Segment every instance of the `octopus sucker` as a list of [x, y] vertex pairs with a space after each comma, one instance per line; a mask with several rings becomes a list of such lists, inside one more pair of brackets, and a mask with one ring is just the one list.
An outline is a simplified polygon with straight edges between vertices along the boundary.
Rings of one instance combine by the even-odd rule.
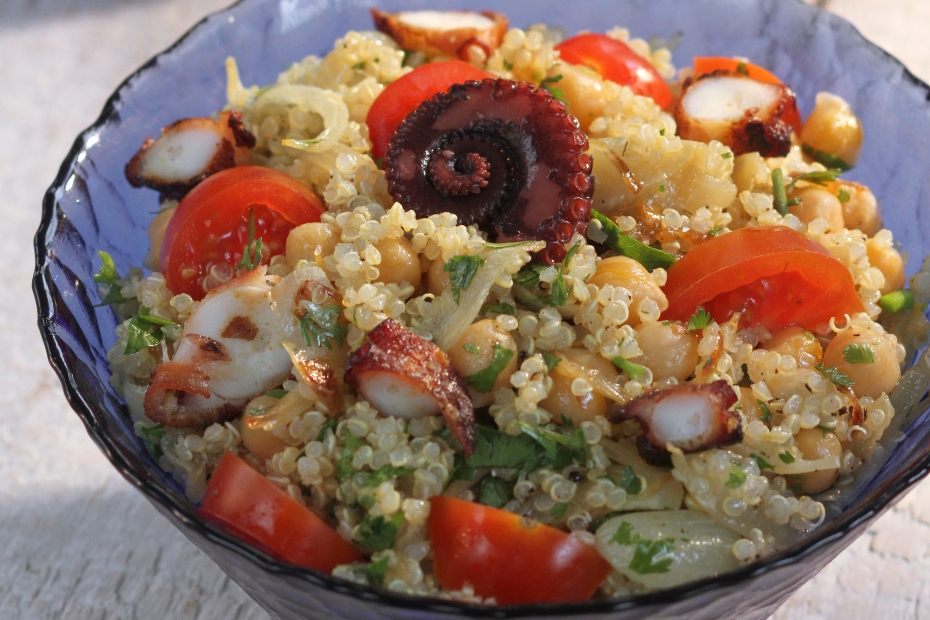
[[559, 245], [570, 240], [575, 233], [584, 234], [590, 214], [594, 185], [591, 156], [586, 153], [588, 142], [575, 117], [568, 113], [565, 104], [530, 84], [500, 79], [487, 79], [454, 86], [424, 102], [400, 124], [388, 147], [385, 159], [386, 178], [392, 198], [424, 217], [444, 212], [455, 213], [460, 224], [477, 226], [487, 231], [494, 241], [546, 240], [548, 246], [538, 254], [540, 259], [553, 265], [564, 258], [564, 249]]
[[609, 415], [609, 419], [614, 423], [629, 419], [637, 419], [642, 432], [637, 439], [637, 446], [643, 459], [656, 465], [669, 466], [671, 462], [667, 446], [671, 445], [685, 452], [694, 452], [742, 441], [741, 419], [739, 413], [730, 409], [738, 400], [736, 393], [726, 381], [720, 380], [707, 384], [682, 384], [653, 391], [624, 404], [615, 406]]
[[448, 355], [436, 345], [405, 329], [395, 321], [388, 318], [368, 333], [369, 341], [350, 354], [344, 380], [353, 387], [382, 414], [409, 419], [442, 414], [450, 431], [461, 443], [466, 456], [475, 450], [477, 429], [473, 407], [465, 381], [455, 371]]

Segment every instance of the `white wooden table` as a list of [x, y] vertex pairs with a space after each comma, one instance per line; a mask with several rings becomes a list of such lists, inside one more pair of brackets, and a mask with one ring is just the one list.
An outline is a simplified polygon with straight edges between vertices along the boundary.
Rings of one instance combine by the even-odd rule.
[[[0, 0], [0, 211], [4, 225], [0, 229], [0, 369], [0, 619], [262, 619], [268, 616], [120, 477], [93, 444], [64, 400], [58, 381], [48, 365], [36, 328], [30, 281], [32, 273], [32, 237], [38, 225], [41, 197], [78, 132], [95, 120], [105, 99], [131, 71], [171, 43], [204, 14], [223, 7], [230, 0]], [[785, 604], [775, 618], [905, 619], [930, 617], [930, 484], [927, 480]], [[852, 21], [869, 37], [903, 60], [917, 75], [930, 80], [930, 3], [926, 0], [826, 0], [827, 7]]]

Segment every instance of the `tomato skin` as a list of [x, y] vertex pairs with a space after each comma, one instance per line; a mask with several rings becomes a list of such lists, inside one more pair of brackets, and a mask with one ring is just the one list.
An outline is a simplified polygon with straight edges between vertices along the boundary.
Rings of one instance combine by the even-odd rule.
[[740, 229], [711, 239], [693, 249], [669, 269], [667, 281], [663, 289], [669, 301], [669, 308], [662, 314], [661, 320], [687, 321], [700, 306], [704, 307], [718, 323], [726, 322], [735, 312], [742, 312], [741, 326], [763, 325], [770, 330], [791, 325], [799, 325], [813, 331], [829, 322], [830, 318], [864, 311], [864, 307], [856, 292], [852, 276], [843, 264], [819, 244], [800, 233], [786, 227], [760, 227]]
[[661, 108], [665, 108], [673, 100], [669, 87], [650, 62], [638, 55], [625, 43], [602, 34], [587, 33], [574, 36], [555, 46], [559, 52], [562, 60], [571, 64], [587, 66], [595, 71], [603, 78], [631, 88], [635, 94], [651, 97]]
[[256, 219], [255, 238], [262, 237], [263, 245], [274, 254], [283, 254], [288, 232], [299, 224], [319, 221], [324, 208], [314, 193], [300, 182], [284, 173], [261, 166], [240, 166], [221, 171], [205, 179], [185, 196], [172, 216], [166, 229], [160, 255], [160, 270], [166, 277], [168, 287], [174, 294], [187, 293], [197, 301], [206, 295], [200, 282], [214, 264], [225, 264], [234, 269], [242, 257], [244, 247], [248, 241], [250, 207]]
[[494, 597], [499, 605], [581, 601], [589, 599], [613, 569], [594, 548], [563, 532], [541, 523], [527, 528], [519, 515], [474, 503], [443, 496], [435, 496], [430, 499], [431, 508], [428, 526], [434, 552], [435, 575], [443, 587], [450, 590], [461, 589], [466, 582], [472, 585], [476, 594], [483, 597]]
[[296, 501], [232, 452], [226, 452], [211, 477], [199, 512], [206, 519], [223, 525], [237, 536], [291, 563], [329, 573], [339, 565], [363, 560], [361, 554], [332, 528], [307, 508]]
[[372, 144], [372, 156], [376, 159], [384, 156], [389, 142], [400, 123], [424, 101], [456, 84], [496, 77], [489, 73], [460, 60], [424, 64], [394, 81], [386, 87], [372, 105], [366, 119]]

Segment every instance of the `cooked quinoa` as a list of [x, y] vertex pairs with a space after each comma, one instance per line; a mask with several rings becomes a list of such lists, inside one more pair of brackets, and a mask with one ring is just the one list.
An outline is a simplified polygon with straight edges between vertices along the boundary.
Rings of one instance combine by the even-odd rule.
[[[667, 269], [604, 271], [606, 233], [598, 220], [563, 244], [571, 260], [537, 269], [538, 285], [519, 284], [533, 256], [524, 248], [488, 249], [488, 234], [448, 213], [421, 218], [391, 198], [384, 172], [372, 157], [366, 115], [385, 86], [428, 59], [402, 50], [384, 33], [348, 32], [323, 59], [312, 55], [292, 65], [270, 87], [243, 87], [233, 60], [229, 60], [228, 110], [241, 112], [247, 129], [256, 137], [250, 163], [280, 170], [311, 188], [327, 207], [313, 234], [323, 230], [334, 241], [326, 248], [309, 240], [267, 260], [267, 275], [284, 279], [300, 270], [330, 288], [341, 302], [347, 352], [363, 346], [370, 331], [388, 318], [446, 350], [485, 344], [480, 335], [490, 330], [512, 343], [519, 355], [484, 395], [485, 426], [514, 437], [539, 428], [579, 438], [578, 454], [562, 467], [487, 468], [462, 475], [462, 447], [449, 433], [442, 415], [406, 420], [383, 415], [345, 385], [335, 411], [295, 372], [271, 395], [256, 395], [242, 416], [201, 429], [162, 427], [145, 416], [144, 396], [156, 365], [171, 358], [186, 321], [199, 307], [189, 294], [173, 295], [162, 274], [135, 268], [112, 285], [133, 302], [115, 305], [124, 318], [109, 354], [112, 387], [124, 396], [135, 427], [159, 466], [181, 482], [191, 502], [200, 502], [213, 470], [227, 450], [235, 453], [365, 551], [366, 563], [337, 566], [333, 575], [366, 585], [371, 580], [364, 566], [388, 559], [382, 585], [391, 591], [482, 602], [472, 589], [444, 591], [435, 577], [427, 525], [431, 497], [441, 494], [486, 503], [485, 482], [499, 479], [497, 507], [558, 528], [595, 546], [605, 522], [622, 514], [685, 509], [706, 515], [728, 531], [732, 567], [792, 545], [819, 524], [886, 452], [882, 444], [897, 435], [902, 421], [887, 392], [861, 396], [817, 369], [827, 343], [845, 333], [864, 334], [891, 347], [894, 365], [909, 365], [927, 337], [928, 323], [920, 311], [884, 316], [879, 301], [888, 278], [882, 258], [896, 252], [892, 231], [866, 232], [778, 212], [773, 196], [773, 170], [790, 179], [826, 168], [807, 159], [796, 144], [785, 157], [737, 156], [721, 142], [699, 143], [678, 138], [674, 118], [648, 98], [605, 80], [598, 97], [585, 100], [582, 123], [595, 157], [595, 207], [620, 228], [681, 259], [696, 237], [711, 238], [749, 227], [785, 226], [821, 244], [849, 270], [866, 312], [835, 318], [822, 333], [773, 334], [761, 326], [741, 327], [739, 313], [720, 325], [712, 319], [696, 327], [662, 320]], [[671, 468], [648, 463], [636, 448], [642, 429], [634, 419], [611, 424], [606, 412], [654, 390], [721, 380], [735, 387], [743, 439], [737, 443], [689, 453], [671, 447]], [[537, 26], [509, 30], [485, 68], [504, 78], [539, 83], [561, 70], [557, 30]], [[487, 264], [495, 251], [503, 258], [476, 315], [450, 339], [439, 297], [450, 284], [441, 267], [455, 257], [480, 256]], [[132, 319], [140, 306], [165, 323], [160, 344], [126, 354]], [[664, 583], [615, 570], [597, 594], [606, 598], [677, 584], [674, 570]], [[608, 33], [651, 62], [665, 79], [676, 78], [669, 49], [652, 47], [619, 28]], [[634, 200], [603, 153], [618, 155], [643, 186], [634, 199], [659, 216], [649, 228], [624, 206]], [[373, 553], [362, 545], [366, 523], [403, 515], [392, 545]], [[242, 419], [258, 414], [268, 419], [270, 453], [260, 456], [246, 448], [249, 430]], [[918, 308], [930, 301], [930, 259], [909, 283]], [[308, 105], [293, 97], [292, 84], [325, 88], [328, 100]], [[387, 281], [383, 273], [413, 266], [421, 283]], [[826, 453], [811, 454], [812, 433], [831, 439]], [[562, 287], [565, 301], [553, 308], [537, 302]], [[213, 271], [209, 283], [213, 287], [235, 276], [234, 269]], [[401, 266], [390, 244], [403, 246], [414, 258]], [[849, 201], [868, 189], [839, 181]], [[158, 225], [163, 228], [176, 205], [167, 201]], [[282, 144], [286, 140], [313, 140], [299, 149]], [[158, 236], [149, 263], [157, 268]], [[914, 368], [928, 374], [926, 359]], [[592, 376], [572, 368], [596, 369]]]

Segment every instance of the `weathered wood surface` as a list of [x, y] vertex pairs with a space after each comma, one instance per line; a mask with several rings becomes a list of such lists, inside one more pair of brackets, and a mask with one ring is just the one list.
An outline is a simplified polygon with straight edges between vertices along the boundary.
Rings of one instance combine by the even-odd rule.
[[[0, 186], [3, 190], [0, 242], [5, 260], [0, 275], [3, 370], [0, 374], [0, 618], [7, 619], [262, 619], [268, 616], [198, 550], [192, 546], [109, 466], [68, 406], [48, 365], [37, 333], [31, 291], [31, 237], [37, 227], [41, 197], [78, 132], [95, 119], [108, 95], [127, 74], [173, 41], [202, 15], [226, 5], [229, 0], [3, 0], [0, 4], [0, 119]], [[922, 485], [782, 607], [774, 618], [910, 619], [930, 617], [930, 480]], [[849, 19], [925, 79], [930, 78], [930, 48], [924, 35], [930, 23], [930, 4], [924, 0], [829, 0], [828, 7]]]

